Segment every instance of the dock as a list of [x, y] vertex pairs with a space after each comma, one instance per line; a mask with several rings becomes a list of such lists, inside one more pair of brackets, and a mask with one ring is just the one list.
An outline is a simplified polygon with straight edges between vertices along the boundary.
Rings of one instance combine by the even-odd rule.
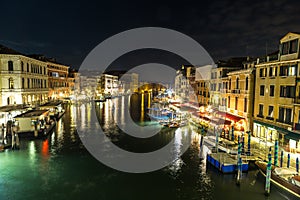
[[[217, 153], [211, 153], [207, 154], [207, 161], [212, 165], [218, 169], [223, 173], [233, 173], [237, 171], [237, 161], [236, 156], [221, 152]], [[245, 161], [243, 161], [242, 164], [242, 171], [248, 171], [249, 165], [249, 163]]]

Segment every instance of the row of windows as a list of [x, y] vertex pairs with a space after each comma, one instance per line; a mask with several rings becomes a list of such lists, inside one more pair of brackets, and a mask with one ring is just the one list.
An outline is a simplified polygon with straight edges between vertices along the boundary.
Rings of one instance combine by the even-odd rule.
[[[294, 98], [295, 96], [295, 86], [280, 86], [280, 97], [289, 98]], [[269, 93], [270, 97], [274, 97], [275, 93], [275, 85], [270, 85], [270, 88]], [[264, 96], [265, 94], [265, 85], [260, 85], [260, 96]]]
[[[21, 61], [21, 71], [24, 72], [29, 72], [38, 74], [42, 74], [46, 75], [46, 67], [40, 66], [41, 65], [31, 64], [29, 66], [29, 63], [26, 64], [26, 68], [24, 65], [24, 63], [25, 62]], [[14, 64], [13, 61], [8, 61], [8, 71], [10, 71], [11, 72], [15, 70], [14, 68]]]
[[[292, 122], [292, 109], [290, 108], [279, 107], [278, 117], [277, 122], [285, 123], [287, 124], [291, 124]], [[269, 107], [268, 105], [268, 116], [266, 118], [270, 120], [274, 120], [274, 106], [270, 105]], [[263, 116], [264, 110], [264, 106], [263, 104], [259, 104], [259, 112], [257, 116], [258, 117], [264, 118], [264, 114]]]
[[[279, 76], [295, 76], [297, 72], [297, 65], [293, 64], [295, 65], [284, 65], [279, 67]], [[278, 67], [276, 66], [271, 66], [273, 67], [265, 68], [260, 68], [259, 71], [259, 77], [265, 77], [269, 76], [270, 77], [274, 77], [278, 75], [278, 71], [277, 73]]]
[[294, 39], [296, 40], [290, 40], [292, 41], [285, 42], [281, 44], [281, 54], [284, 55], [296, 53], [298, 50], [298, 39]]
[[[21, 83], [21, 89], [30, 88], [47, 88], [47, 80], [39, 79], [31, 79], [27, 78], [29, 79], [22, 78]], [[13, 78], [9, 78], [8, 81], [8, 83], [9, 89], [13, 89], [15, 88], [14, 83], [14, 82]]]
[[68, 83], [64, 82], [49, 82], [49, 86], [50, 88], [57, 87], [68, 87]]
[[[244, 112], [247, 112], [247, 108], [248, 100], [247, 98], [244, 98]], [[238, 110], [238, 99], [240, 98], [236, 97], [235, 98], [235, 108], [233, 109]], [[231, 102], [230, 101], [231, 99], [229, 95], [228, 100], [228, 106], [227, 104], [228, 108], [230, 108]], [[224, 105], [226, 105], [226, 101], [224, 101]]]

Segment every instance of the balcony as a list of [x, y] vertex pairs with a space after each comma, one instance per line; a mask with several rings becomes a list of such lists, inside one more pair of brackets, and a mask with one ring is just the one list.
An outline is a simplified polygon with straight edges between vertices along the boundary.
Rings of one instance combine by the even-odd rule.
[[257, 114], [256, 117], [263, 118], [264, 118], [264, 116], [259, 114]]
[[292, 122], [290, 121], [286, 121], [285, 119], [285, 121], [282, 119], [276, 119], [276, 122], [283, 123], [283, 124], [292, 125]]
[[236, 94], [240, 94], [241, 90], [239, 89], [234, 89], [230, 91], [232, 92], [230, 93]]
[[274, 121], [274, 118], [272, 117], [268, 117], [270, 116], [266, 117], [267, 120], [271, 120]]

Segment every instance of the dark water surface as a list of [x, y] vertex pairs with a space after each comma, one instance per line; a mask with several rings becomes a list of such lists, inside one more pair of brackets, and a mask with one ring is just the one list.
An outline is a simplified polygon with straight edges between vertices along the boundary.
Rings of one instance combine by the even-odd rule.
[[76, 132], [76, 110], [84, 108], [85, 113], [81, 116], [83, 121], [89, 119], [91, 104], [81, 105], [80, 108], [73, 105], [66, 105], [66, 114], [58, 122], [55, 132], [45, 140], [21, 140], [21, 150], [17, 151], [8, 150], [0, 154], [0, 200], [52, 199], [56, 200], [67, 199], [89, 199], [112, 200], [124, 199], [129, 200], [180, 199], [223, 199], [242, 199], [246, 200], [261, 199], [290, 199], [274, 187], [271, 188], [271, 196], [267, 198], [264, 195], [264, 179], [254, 170], [243, 174], [241, 186], [235, 186], [235, 175], [223, 175], [216, 170], [199, 159], [199, 136], [193, 128], [188, 126], [180, 129], [170, 129], [164, 128], [159, 134], [146, 140], [136, 139], [127, 135], [117, 128], [115, 121], [122, 120], [122, 116], [112, 115], [112, 105], [116, 105], [116, 109], [120, 108], [125, 105], [130, 104], [132, 118], [139, 124], [157, 126], [154, 122], [147, 122], [146, 107], [148, 106], [147, 97], [141, 103], [141, 96], [136, 96], [129, 101], [127, 97], [121, 97], [110, 100], [104, 103], [97, 103], [96, 108], [100, 123], [108, 136], [116, 144], [125, 149], [137, 152], [145, 152], [157, 149], [162, 147], [174, 138], [174, 152], [179, 149], [184, 141], [191, 140], [191, 145], [181, 158], [169, 166], [155, 172], [140, 174], [133, 174], [116, 171], [102, 164], [93, 157], [89, 153], [82, 144]]

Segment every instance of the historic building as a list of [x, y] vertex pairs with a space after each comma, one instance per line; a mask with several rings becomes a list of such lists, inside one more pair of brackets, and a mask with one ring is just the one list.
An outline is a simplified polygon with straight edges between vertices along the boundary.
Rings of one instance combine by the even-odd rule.
[[235, 130], [246, 131], [252, 131], [253, 117], [252, 119], [253, 113], [254, 98], [253, 91], [254, 93], [255, 69], [255, 64], [256, 60], [248, 58], [248, 60], [243, 63], [243, 69], [232, 71], [227, 73], [228, 77], [228, 82], [223, 82], [223, 86], [224, 90], [225, 98], [222, 99], [225, 106], [226, 104], [226, 98], [227, 100], [227, 108], [226, 110], [228, 115], [235, 123]]
[[48, 97], [48, 71], [46, 63], [30, 57], [25, 56], [20, 53], [6, 47], [0, 45], [0, 66], [1, 74], [0, 72], [1, 104], [2, 106], [6, 105], [15, 104], [29, 104], [33, 105], [43, 103], [47, 101]]
[[281, 144], [288, 144], [291, 149], [296, 148], [300, 148], [299, 140], [300, 138], [300, 99], [300, 67], [299, 40], [300, 34], [292, 33], [287, 33], [280, 41], [280, 51], [262, 58], [258, 59], [258, 63], [256, 66], [255, 93], [254, 116], [254, 135], [265, 141], [273, 142], [278, 139]]
[[56, 61], [52, 59], [48, 59], [50, 60], [47, 60], [47, 64], [49, 80], [49, 97], [51, 100], [67, 98], [70, 96], [70, 89], [68, 84], [69, 84], [68, 80], [69, 66], [64, 65], [56, 62]]
[[195, 79], [195, 74], [196, 70], [195, 66], [187, 65], [182, 65], [180, 69], [176, 71], [175, 84], [175, 94], [176, 98], [182, 100], [180, 101], [184, 101], [197, 102], [196, 96], [197, 90], [197, 85]]
[[104, 95], [117, 95], [119, 91], [119, 85], [118, 76], [116, 76], [108, 74], [101, 74], [100, 78], [98, 83], [100, 87], [100, 93]]

